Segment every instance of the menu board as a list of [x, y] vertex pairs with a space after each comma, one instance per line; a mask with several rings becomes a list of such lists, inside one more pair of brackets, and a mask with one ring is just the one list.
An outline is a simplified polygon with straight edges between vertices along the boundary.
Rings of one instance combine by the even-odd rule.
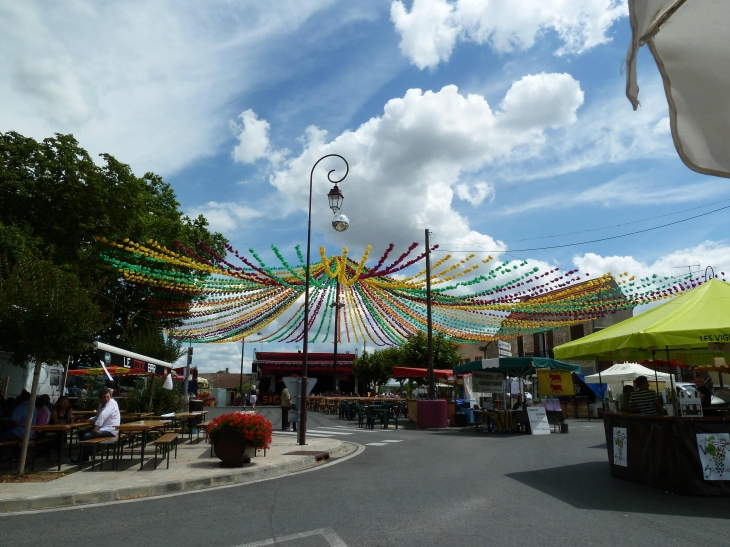
[[527, 411], [532, 435], [550, 434], [550, 427], [545, 408], [540, 406], [531, 406], [526, 409]]

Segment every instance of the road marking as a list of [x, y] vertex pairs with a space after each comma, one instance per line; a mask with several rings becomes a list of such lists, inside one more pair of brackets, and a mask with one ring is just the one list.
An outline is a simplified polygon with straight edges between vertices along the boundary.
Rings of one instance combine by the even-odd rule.
[[[309, 431], [307, 431], [307, 436], [327, 438], [331, 438], [335, 435], [334, 433], [330, 434], [318, 433], [312, 433]], [[298, 432], [277, 431], [279, 432], [274, 432], [273, 431], [274, 435], [287, 436], [297, 436]]]
[[244, 544], [237, 546], [238, 547], [264, 547], [269, 545], [273, 545], [304, 538], [315, 536], [322, 536], [330, 547], [347, 547], [344, 541], [330, 528], [324, 528], [305, 532], [277, 537], [271, 539]]
[[384, 440], [381, 442], [386, 443], [395, 443], [402, 442], [402, 440]]
[[376, 442], [372, 443], [366, 443], [366, 446], [386, 446], [386, 443], [383, 443]]

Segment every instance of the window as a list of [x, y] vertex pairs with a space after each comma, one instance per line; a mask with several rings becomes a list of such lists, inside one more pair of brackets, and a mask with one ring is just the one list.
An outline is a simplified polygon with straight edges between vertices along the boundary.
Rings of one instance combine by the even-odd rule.
[[523, 357], [525, 355], [524, 350], [524, 344], [523, 337], [519, 336], [517, 339], [518, 355], [519, 357]]
[[59, 386], [60, 384], [60, 377], [61, 375], [59, 370], [57, 369], [51, 369], [50, 374], [50, 385], [53, 386]]
[[578, 324], [570, 326], [570, 339], [571, 341], [579, 339], [585, 336], [584, 324], [580, 323], [582, 324]]

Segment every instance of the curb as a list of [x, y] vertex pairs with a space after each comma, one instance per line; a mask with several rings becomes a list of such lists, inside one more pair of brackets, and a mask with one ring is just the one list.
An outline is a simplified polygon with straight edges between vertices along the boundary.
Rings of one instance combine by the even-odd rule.
[[[52, 496], [40, 496], [24, 498], [10, 498], [0, 500], [0, 513], [17, 512], [32, 510], [65, 507], [96, 503], [103, 503], [138, 498], [151, 497], [174, 493], [187, 492], [228, 485], [243, 484], [263, 479], [281, 476], [319, 465], [314, 456], [305, 456], [298, 460], [263, 468], [252, 468], [223, 475], [165, 482], [147, 486], [138, 486], [114, 489], [60, 494]], [[341, 440], [340, 445], [329, 451], [330, 459], [342, 457], [352, 450], [350, 443]]]

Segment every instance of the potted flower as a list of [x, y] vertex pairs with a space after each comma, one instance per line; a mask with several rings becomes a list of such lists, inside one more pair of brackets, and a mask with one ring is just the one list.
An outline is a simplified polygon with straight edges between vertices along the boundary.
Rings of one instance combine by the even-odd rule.
[[244, 463], [249, 463], [251, 457], [257, 449], [268, 449], [272, 441], [272, 424], [260, 415], [249, 413], [235, 412], [226, 414], [212, 420], [208, 427], [208, 437], [214, 448], [216, 454], [225, 466], [240, 466]]

